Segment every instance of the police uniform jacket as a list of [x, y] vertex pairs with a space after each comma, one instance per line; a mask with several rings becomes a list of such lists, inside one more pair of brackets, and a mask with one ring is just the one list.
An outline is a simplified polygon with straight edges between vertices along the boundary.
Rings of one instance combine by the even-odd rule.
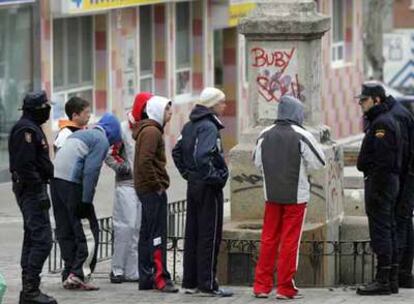
[[15, 124], [11, 131], [9, 139], [9, 148], [10, 170], [14, 182], [18, 182], [32, 186], [38, 184], [42, 184], [48, 182], [53, 176], [53, 165], [49, 156], [49, 148], [46, 136], [40, 126], [30, 119], [30, 115], [23, 115], [21, 119]]
[[367, 112], [365, 116], [367, 124], [365, 130], [366, 135], [363, 140], [357, 163], [358, 170], [363, 172], [365, 177], [378, 177], [382, 175], [393, 174], [399, 174], [401, 169], [402, 155], [401, 132], [398, 123], [391, 113], [391, 109], [395, 105], [395, 101], [391, 101], [387, 103], [382, 103], [373, 107]]

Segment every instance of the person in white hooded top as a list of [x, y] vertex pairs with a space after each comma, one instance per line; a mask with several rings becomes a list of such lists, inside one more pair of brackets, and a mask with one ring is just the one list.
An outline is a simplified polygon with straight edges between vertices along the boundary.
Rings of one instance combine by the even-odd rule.
[[178, 290], [173, 284], [166, 263], [167, 225], [167, 199], [166, 190], [169, 185], [169, 178], [166, 168], [166, 163], [165, 146], [163, 136], [163, 132], [164, 126], [168, 123], [172, 116], [171, 105], [171, 101], [164, 97], [158, 96], [153, 96], [147, 103], [147, 111], [148, 119], [144, 119], [139, 123], [137, 129], [133, 133], [133, 137], [136, 141], [134, 168], [134, 183], [138, 196], [142, 203], [142, 219], [138, 249], [139, 255], [139, 290], [157, 289], [163, 292], [178, 292]]
[[133, 171], [135, 148], [135, 141], [132, 137], [133, 131], [137, 127], [140, 120], [147, 118], [146, 109], [145, 109], [147, 102], [154, 96], [150, 93], [146, 92], [141, 92], [135, 96], [134, 103], [131, 110], [127, 113], [128, 120], [121, 122], [121, 130], [122, 142], [111, 147], [105, 162], [110, 167], [115, 171], [116, 175], [113, 214], [114, 242], [114, 250], [110, 278], [111, 283], [138, 282], [139, 278], [138, 267], [138, 246], [141, 223], [141, 202], [138, 197], [134, 186]]

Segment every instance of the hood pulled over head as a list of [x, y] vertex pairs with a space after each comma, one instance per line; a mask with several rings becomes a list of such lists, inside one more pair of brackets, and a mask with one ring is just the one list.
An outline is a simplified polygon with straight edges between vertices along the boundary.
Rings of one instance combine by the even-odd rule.
[[160, 126], [164, 127], [165, 121], [164, 123], [165, 110], [167, 106], [167, 105], [172, 101], [164, 97], [155, 95], [148, 100], [146, 107], [146, 111], [149, 119], [151, 119], [155, 121], [160, 124]]
[[285, 95], [281, 97], [278, 107], [278, 115], [277, 119], [279, 120], [288, 121], [295, 123], [299, 125], [302, 125], [304, 121], [304, 107], [301, 101], [298, 99], [294, 97]]
[[105, 131], [108, 140], [110, 145], [112, 145], [122, 140], [121, 135], [121, 129], [119, 121], [113, 114], [109, 113], [105, 113], [103, 117], [101, 118], [97, 124], [98, 126], [102, 127]]

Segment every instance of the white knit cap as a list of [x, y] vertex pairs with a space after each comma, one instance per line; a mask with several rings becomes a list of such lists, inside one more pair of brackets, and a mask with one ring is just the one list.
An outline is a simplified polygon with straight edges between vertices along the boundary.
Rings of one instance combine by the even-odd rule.
[[210, 87], [206, 87], [201, 93], [200, 98], [197, 104], [204, 106], [208, 108], [213, 107], [226, 97], [224, 93], [220, 90], [216, 88]]

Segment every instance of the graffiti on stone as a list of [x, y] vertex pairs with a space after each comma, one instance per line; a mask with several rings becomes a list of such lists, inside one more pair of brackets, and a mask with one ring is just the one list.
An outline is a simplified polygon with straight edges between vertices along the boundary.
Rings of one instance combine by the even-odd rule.
[[247, 175], [243, 173], [232, 177], [232, 180], [237, 182], [239, 185], [239, 187], [231, 192], [236, 193], [256, 188], [261, 188], [263, 184], [263, 178], [261, 175], [251, 174]]
[[254, 73], [257, 90], [259, 94], [259, 118], [268, 119], [275, 119], [277, 108], [275, 105], [283, 95], [291, 95], [304, 101], [304, 87], [300, 82], [300, 78], [298, 68], [297, 51], [295, 47], [289, 49], [271, 50], [260, 47], [253, 47], [251, 50], [251, 67]]

